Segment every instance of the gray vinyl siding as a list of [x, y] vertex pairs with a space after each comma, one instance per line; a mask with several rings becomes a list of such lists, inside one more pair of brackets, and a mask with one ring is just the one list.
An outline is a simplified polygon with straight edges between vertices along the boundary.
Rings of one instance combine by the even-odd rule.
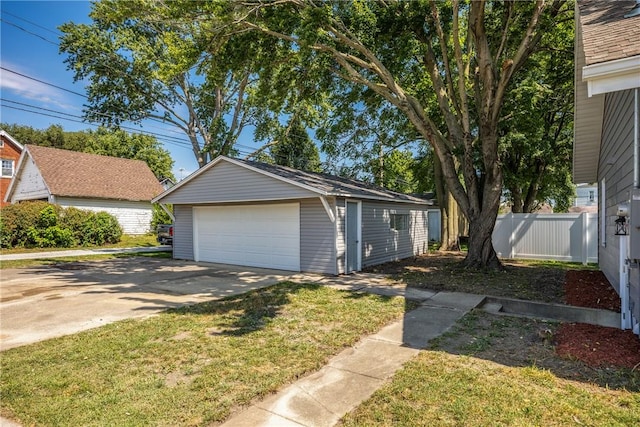
[[[615, 235], [615, 221], [618, 204], [629, 201], [630, 193], [633, 183], [633, 128], [634, 96], [632, 90], [607, 93], [605, 100], [605, 109], [603, 119], [603, 129], [598, 172], [598, 179], [600, 183], [605, 178], [606, 211], [604, 211], [606, 228], [606, 245], [599, 244], [599, 264], [601, 269], [618, 293], [620, 288], [618, 267], [618, 261], [620, 256], [619, 245], [619, 237]], [[640, 296], [636, 293], [636, 299]]]
[[192, 206], [186, 205], [174, 205], [174, 212], [175, 220], [174, 227], [173, 250], [173, 257], [179, 259], [194, 260], [193, 235], [193, 211]]
[[[428, 217], [427, 207], [397, 203], [362, 202], [362, 266], [365, 267], [380, 264], [385, 262], [397, 260], [424, 253], [428, 250]], [[408, 230], [395, 231], [390, 228], [390, 214], [409, 214], [409, 225]]]
[[220, 162], [208, 170], [161, 199], [161, 203], [188, 204], [207, 204], [225, 202], [258, 201], [293, 199], [312, 197], [318, 197], [318, 194], [240, 166], [226, 162]]
[[[334, 275], [337, 274], [336, 257], [336, 247], [335, 243], [336, 233], [334, 224], [331, 221], [319, 198], [305, 199], [300, 201], [300, 265], [301, 271], [325, 273]], [[335, 200], [327, 200], [335, 213]]]

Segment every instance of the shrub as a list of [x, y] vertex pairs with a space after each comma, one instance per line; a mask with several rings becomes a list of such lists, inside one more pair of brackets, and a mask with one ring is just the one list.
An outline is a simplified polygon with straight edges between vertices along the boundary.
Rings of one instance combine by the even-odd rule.
[[[162, 209], [158, 203], [152, 205], [153, 210], [152, 211], [151, 230], [155, 231], [158, 225], [163, 224], [172, 224], [173, 222], [170, 216]], [[171, 212], [173, 209], [172, 205], [167, 205], [167, 207]]]
[[73, 237], [73, 233], [68, 229], [55, 225], [44, 228], [31, 227], [27, 230], [28, 242], [28, 246], [43, 247], [70, 247], [75, 245], [75, 240]]
[[122, 235], [122, 229], [115, 217], [105, 212], [97, 212], [89, 216], [83, 226], [81, 244], [89, 244], [102, 245], [106, 243], [117, 243], [120, 239]]
[[0, 243], [3, 248], [16, 247], [22, 247], [26, 245], [29, 238], [27, 232], [31, 227], [35, 227], [41, 215], [40, 214], [43, 209], [51, 205], [57, 213], [62, 209], [58, 206], [42, 201], [29, 201], [3, 207], [0, 211], [0, 215], [2, 222]]
[[2, 248], [19, 247], [69, 247], [77, 244], [88, 245], [102, 245], [106, 243], [117, 243], [122, 235], [122, 230], [116, 218], [106, 212], [95, 212], [78, 209], [73, 207], [64, 208], [44, 202], [25, 202], [4, 207], [0, 211], [0, 244]]

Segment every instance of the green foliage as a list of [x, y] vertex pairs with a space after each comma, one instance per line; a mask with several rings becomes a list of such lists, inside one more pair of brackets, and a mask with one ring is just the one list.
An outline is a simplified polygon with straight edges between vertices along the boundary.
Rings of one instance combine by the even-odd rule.
[[[173, 222], [170, 216], [166, 213], [164, 209], [161, 208], [159, 204], [153, 204], [152, 211], [151, 230], [156, 230], [157, 226], [161, 224], [172, 224]], [[167, 207], [171, 212], [173, 209], [172, 205], [167, 205]]]
[[31, 247], [69, 247], [77, 245], [102, 245], [108, 243], [117, 243], [122, 235], [122, 230], [115, 217], [105, 212], [94, 212], [82, 210], [73, 207], [65, 208], [47, 203], [39, 202], [25, 202], [4, 207], [0, 212], [1, 247], [6, 248]]
[[18, 247], [22, 247], [26, 246], [29, 239], [27, 232], [32, 227], [36, 225], [40, 218], [40, 212], [51, 205], [46, 202], [40, 201], [30, 201], [17, 204], [8, 205], [0, 209], [0, 215], [2, 226], [2, 236], [0, 242], [3, 248]]
[[320, 158], [318, 150], [315, 144], [309, 136], [306, 130], [299, 119], [293, 117], [286, 127], [280, 129], [276, 138], [276, 143], [270, 147], [270, 154], [276, 164], [290, 167], [295, 169], [314, 172], [321, 172]]

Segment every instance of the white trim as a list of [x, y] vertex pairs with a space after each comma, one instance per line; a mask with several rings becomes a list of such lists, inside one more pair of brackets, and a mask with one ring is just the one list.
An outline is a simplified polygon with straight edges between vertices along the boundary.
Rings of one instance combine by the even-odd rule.
[[17, 146], [20, 150], [21, 152], [24, 148], [25, 147], [21, 144], [10, 135], [10, 134], [3, 130], [0, 130], [0, 136], [2, 136], [9, 140], [12, 143]]
[[336, 217], [328, 202], [324, 196], [321, 196], [320, 199], [321, 202], [331, 222], [334, 223], [336, 222]]
[[11, 178], [15, 176], [16, 170], [16, 164], [15, 160], [11, 159], [1, 158], [0, 163], [3, 162], [11, 162], [11, 174], [6, 176], [3, 172], [5, 168], [0, 164], [0, 177], [5, 178]]
[[[345, 274], [349, 274], [358, 271], [362, 270], [362, 202], [358, 200], [351, 200], [345, 199], [345, 213], [344, 217], [345, 231], [344, 235], [345, 243], [344, 245], [345, 249], [345, 263], [344, 268]], [[349, 231], [348, 229], [349, 203], [356, 204], [356, 211], [357, 221], [356, 227], [357, 229], [356, 256], [355, 271], [348, 271], [349, 259], [348, 239]]]
[[587, 82], [588, 88], [588, 98], [600, 94], [636, 88], [640, 87], [640, 56], [634, 56], [632, 57], [585, 66], [582, 70], [582, 81]]

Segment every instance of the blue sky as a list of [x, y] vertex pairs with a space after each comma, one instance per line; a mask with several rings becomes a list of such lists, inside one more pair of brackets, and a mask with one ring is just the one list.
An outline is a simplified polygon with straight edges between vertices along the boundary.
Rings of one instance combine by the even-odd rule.
[[[58, 124], [68, 131], [95, 129], [95, 125], [81, 122], [82, 111], [85, 91], [83, 82], [73, 83], [73, 73], [66, 70], [65, 55], [58, 53], [59, 32], [56, 28], [66, 22], [89, 23], [90, 2], [86, 1], [0, 1], [1, 20], [0, 27], [0, 96], [0, 121], [30, 126], [37, 129], [45, 129], [51, 125]], [[141, 126], [129, 123], [124, 125], [141, 131], [163, 134], [172, 139], [160, 139], [174, 160], [174, 174], [178, 179], [189, 174], [197, 169], [197, 163], [185, 136], [156, 122], [148, 123], [143, 122]], [[258, 146], [249, 139], [239, 141], [245, 151]], [[179, 144], [175, 138], [184, 141]]]

